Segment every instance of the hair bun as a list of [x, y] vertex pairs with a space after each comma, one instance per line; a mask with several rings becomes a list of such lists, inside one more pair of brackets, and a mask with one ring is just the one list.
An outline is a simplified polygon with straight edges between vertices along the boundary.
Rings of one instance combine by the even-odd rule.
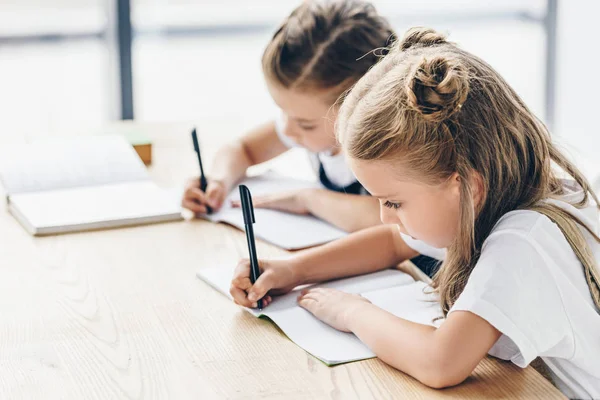
[[409, 106], [420, 113], [426, 121], [440, 122], [448, 118], [460, 109], [467, 98], [469, 89], [469, 82], [466, 68], [456, 59], [448, 59], [443, 56], [435, 56], [428, 59], [424, 57], [416, 63], [406, 79], [406, 90]]
[[400, 42], [398, 46], [401, 51], [403, 51], [416, 46], [428, 47], [430, 46], [448, 43], [446, 40], [446, 36], [430, 28], [420, 27], [415, 27], [408, 30]]

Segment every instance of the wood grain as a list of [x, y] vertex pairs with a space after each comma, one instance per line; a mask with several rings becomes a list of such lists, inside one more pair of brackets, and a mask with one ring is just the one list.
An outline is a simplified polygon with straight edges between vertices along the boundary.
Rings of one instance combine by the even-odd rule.
[[[466, 382], [454, 388], [438, 391], [429, 388], [378, 360], [370, 360], [329, 368], [292, 343], [270, 321], [253, 318], [195, 277], [197, 269], [212, 266], [231, 267], [246, 251], [244, 234], [232, 228], [199, 220], [39, 238], [31, 238], [6, 211], [0, 212], [0, 399], [373, 399], [424, 398], [455, 399], [478, 398], [562, 398], [559, 392], [531, 368], [522, 370], [508, 363], [489, 358], [484, 360]], [[139, 125], [153, 140], [154, 158], [150, 170], [154, 178], [163, 185], [177, 185], [196, 172], [187, 124]], [[207, 155], [229, 136], [202, 136]], [[285, 255], [283, 251], [259, 241], [258, 251], [263, 257]], [[125, 125], [113, 125], [113, 130]], [[275, 162], [285, 164], [285, 158]]]

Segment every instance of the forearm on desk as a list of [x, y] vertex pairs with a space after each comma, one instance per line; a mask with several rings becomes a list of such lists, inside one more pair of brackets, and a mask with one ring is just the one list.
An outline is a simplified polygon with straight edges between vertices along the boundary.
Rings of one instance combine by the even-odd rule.
[[341, 229], [347, 232], [354, 232], [374, 226], [381, 225], [379, 214], [379, 204], [377, 199], [370, 196], [357, 195], [334, 192], [326, 189], [314, 189], [305, 193], [304, 203], [309, 212], [319, 218], [324, 220]]
[[363, 302], [347, 313], [348, 328], [381, 359], [388, 364], [414, 377], [423, 383], [434, 388], [442, 388], [457, 385], [467, 378], [501, 335], [491, 324], [471, 312], [456, 312], [449, 315], [439, 328], [419, 324], [397, 317], [370, 303]]
[[399, 235], [396, 226], [390, 225], [379, 225], [353, 234], [322, 246], [301, 252], [294, 257], [294, 267], [302, 283], [312, 283], [350, 276], [359, 275], [382, 270], [419, 254], [406, 245]]

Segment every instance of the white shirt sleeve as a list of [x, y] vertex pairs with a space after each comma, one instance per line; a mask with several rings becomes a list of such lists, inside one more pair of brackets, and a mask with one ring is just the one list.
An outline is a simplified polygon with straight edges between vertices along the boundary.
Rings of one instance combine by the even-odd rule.
[[504, 230], [489, 236], [484, 245], [480, 259], [474, 268], [464, 290], [449, 312], [469, 311], [483, 318], [503, 334], [489, 353], [494, 356], [510, 361], [523, 368], [541, 354], [569, 359], [574, 353], [574, 339], [570, 321], [550, 266], [552, 262], [541, 244], [525, 232], [517, 230]]

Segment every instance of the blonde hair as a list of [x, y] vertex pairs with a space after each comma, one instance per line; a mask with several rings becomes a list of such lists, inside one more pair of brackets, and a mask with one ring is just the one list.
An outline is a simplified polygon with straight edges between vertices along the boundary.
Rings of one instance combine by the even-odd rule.
[[[546, 128], [533, 114], [514, 91], [495, 70], [482, 60], [447, 41], [444, 36], [431, 29], [413, 27], [394, 47], [386, 57], [366, 74], [348, 94], [340, 110], [337, 128], [338, 139], [349, 157], [361, 160], [394, 160], [407, 166], [426, 182], [441, 182], [455, 173], [459, 174], [461, 187], [460, 223], [457, 237], [448, 249], [446, 258], [433, 279], [433, 286], [438, 292], [443, 311], [447, 313], [463, 290], [470, 274], [479, 257], [483, 243], [499, 219], [509, 211], [521, 209], [535, 210], [545, 215], [558, 225], [584, 267], [586, 279], [596, 306], [600, 308], [600, 275], [594, 258], [579, 226], [583, 226], [596, 240], [600, 238], [573, 215], [542, 200], [563, 195], [563, 187], [552, 165], [552, 161], [574, 179], [583, 190], [584, 196], [575, 206], [580, 208], [587, 204], [590, 196], [598, 203], [597, 198], [584, 176], [554, 145]], [[474, 170], [482, 177], [483, 196], [477, 210], [472, 199], [472, 176]]]
[[373, 50], [385, 51], [393, 38], [394, 33], [387, 21], [377, 13], [374, 7], [368, 2], [353, 0], [345, 1], [305, 1], [285, 19], [265, 49], [262, 59], [263, 71], [266, 79], [279, 84], [286, 88], [303, 89], [333, 89], [332, 102], [366, 73], [380, 58]]

